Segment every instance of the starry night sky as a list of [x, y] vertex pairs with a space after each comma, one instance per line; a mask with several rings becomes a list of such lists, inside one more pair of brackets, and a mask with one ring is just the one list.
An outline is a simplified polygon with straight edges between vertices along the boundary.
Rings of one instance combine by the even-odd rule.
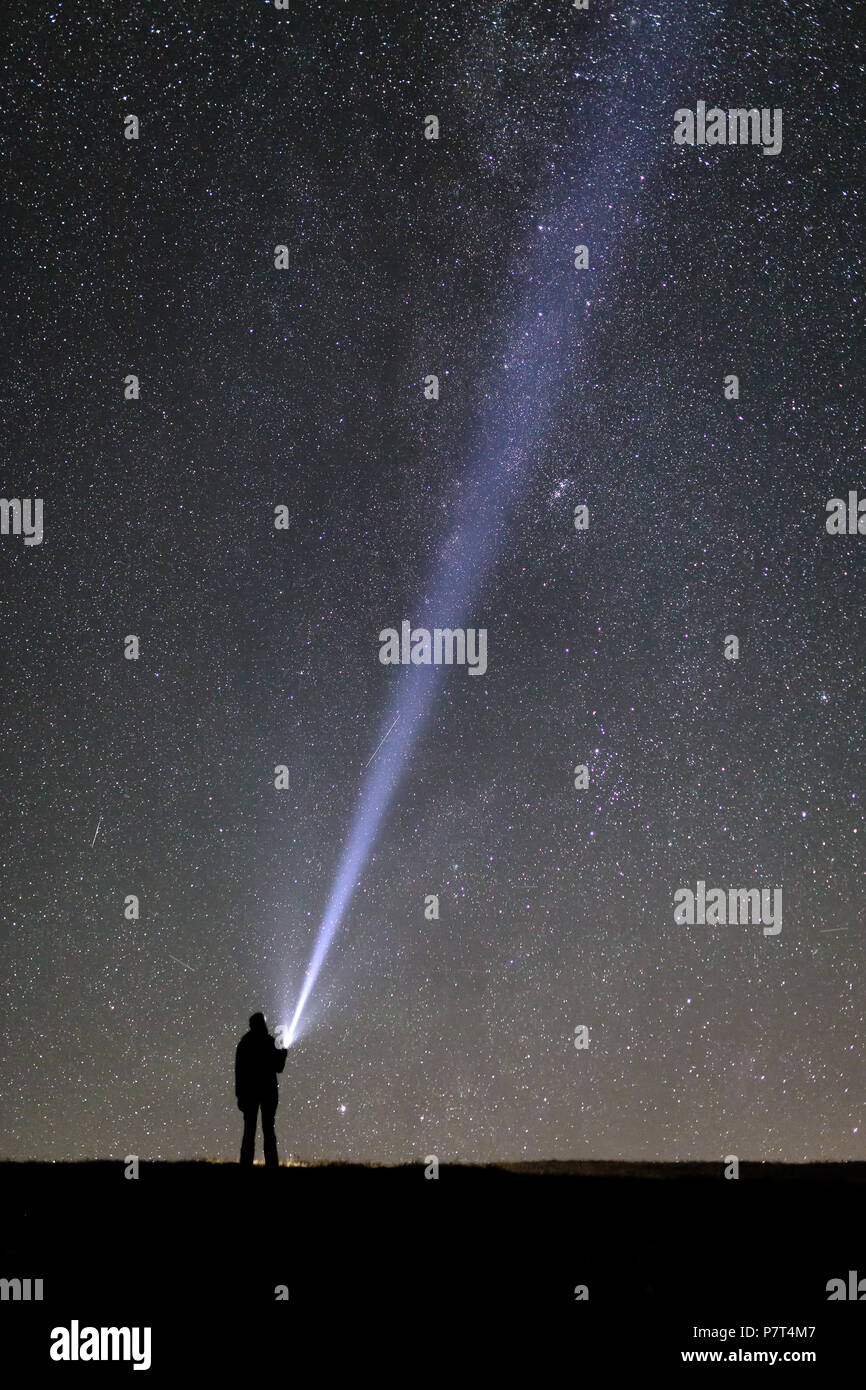
[[[496, 538], [463, 624], [488, 629], [488, 673], [444, 672], [287, 1058], [276, 1125], [281, 1157], [451, 1161], [538, 1158], [862, 1159], [865, 537], [826, 535], [826, 501], [865, 486], [863, 44], [845, 3], [595, 3], [351, 3], [94, 5], [17, 5], [3, 23], [12, 84], [1, 133], [11, 170], [4, 255], [3, 496], [44, 498], [44, 543], [0, 537], [2, 653], [0, 849], [3, 1158], [237, 1157], [241, 1127], [232, 1089], [234, 1048], [255, 1008], [274, 1026], [291, 1018], [351, 824], [403, 672], [378, 662], [380, 629], [423, 621], [437, 582], [471, 574], [478, 523]], [[674, 111], [697, 103], [783, 108], [783, 151], [674, 145]], [[784, 888], [783, 930], [674, 925], [673, 893], [699, 879], [720, 887]], [[141, 400], [122, 399], [126, 374], [140, 376]], [[740, 400], [724, 400], [723, 377], [739, 374]], [[425, 920], [425, 895], [440, 894], [440, 921]], [[125, 635], [140, 636], [140, 660], [123, 659]], [[440, 400], [424, 399], [426, 374], [440, 375]], [[126, 114], [140, 117], [140, 140], [123, 139]], [[740, 660], [724, 660], [725, 635], [740, 637]], [[575, 245], [589, 245], [590, 268], [574, 270]], [[138, 923], [122, 915], [130, 893], [142, 900]], [[290, 789], [274, 789], [275, 765], [290, 767]], [[426, 115], [439, 116], [440, 140], [424, 139]], [[278, 243], [290, 247], [290, 269], [273, 268]], [[289, 506], [289, 530], [274, 529], [276, 505]]]

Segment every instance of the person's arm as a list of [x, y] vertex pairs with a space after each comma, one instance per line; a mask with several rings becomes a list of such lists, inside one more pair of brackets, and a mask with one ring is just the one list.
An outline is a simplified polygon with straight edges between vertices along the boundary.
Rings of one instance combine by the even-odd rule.
[[275, 1047], [275, 1063], [276, 1073], [283, 1073], [288, 1051], [288, 1049], [280, 1049]]
[[236, 1049], [235, 1062], [235, 1091], [236, 1097], [239, 1107], [241, 1106], [241, 1088], [242, 1066], [241, 1058], [242, 1056], [242, 1049], [240, 1043]]

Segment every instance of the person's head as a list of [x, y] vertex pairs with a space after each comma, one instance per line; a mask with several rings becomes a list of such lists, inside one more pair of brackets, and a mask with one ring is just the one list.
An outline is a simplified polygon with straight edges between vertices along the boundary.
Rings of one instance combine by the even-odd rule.
[[266, 1033], [267, 1029], [266, 1020], [262, 1012], [256, 1012], [250, 1017], [249, 1022], [250, 1031], [254, 1033]]

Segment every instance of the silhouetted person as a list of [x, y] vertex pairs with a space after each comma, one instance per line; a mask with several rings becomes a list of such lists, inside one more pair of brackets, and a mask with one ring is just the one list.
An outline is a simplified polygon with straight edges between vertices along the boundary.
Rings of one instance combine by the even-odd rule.
[[269, 1034], [264, 1016], [259, 1011], [249, 1018], [249, 1031], [241, 1039], [236, 1050], [235, 1069], [235, 1088], [238, 1106], [244, 1116], [244, 1129], [240, 1158], [241, 1165], [253, 1165], [258, 1111], [261, 1111], [265, 1165], [269, 1168], [279, 1167], [274, 1123], [278, 1100], [277, 1074], [283, 1072], [288, 1050], [277, 1048], [274, 1037]]

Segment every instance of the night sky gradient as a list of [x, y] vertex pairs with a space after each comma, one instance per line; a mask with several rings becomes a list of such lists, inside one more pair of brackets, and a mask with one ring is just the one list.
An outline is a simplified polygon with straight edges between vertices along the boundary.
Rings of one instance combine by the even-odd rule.
[[[236, 1158], [241, 1128], [232, 1088], [234, 1048], [253, 1010], [288, 1024], [345, 856], [363, 839], [335, 931], [280, 1082], [280, 1157], [439, 1162], [534, 1158], [862, 1160], [866, 537], [826, 534], [826, 501], [866, 487], [864, 460], [864, 109], [866, 46], [845, 3], [595, 3], [327, 3], [98, 6], [17, 4], [2, 22], [12, 81], [0, 132], [10, 166], [3, 286], [2, 496], [44, 498], [44, 543], [0, 536], [0, 971], [2, 1006], [0, 1158]], [[783, 109], [782, 152], [674, 145], [674, 111], [697, 103]], [[378, 632], [401, 624], [487, 628], [488, 671], [382, 666]], [[783, 928], [675, 925], [673, 893], [701, 879], [709, 886], [784, 889]], [[122, 399], [126, 374], [140, 376], [141, 400]], [[140, 895], [141, 920], [124, 920], [124, 897]], [[140, 140], [123, 139], [125, 114], [140, 117]], [[425, 895], [440, 894], [440, 920], [425, 920]], [[125, 635], [140, 636], [140, 660], [124, 660]], [[740, 400], [723, 398], [726, 374], [740, 376]], [[426, 374], [439, 375], [441, 399], [424, 399]], [[726, 635], [740, 637], [740, 660], [724, 660]], [[586, 763], [591, 787], [575, 791], [574, 766]], [[426, 115], [439, 116], [440, 140], [424, 139]], [[274, 789], [276, 765], [289, 766], [290, 789]], [[273, 268], [279, 243], [290, 247], [290, 269]]]

